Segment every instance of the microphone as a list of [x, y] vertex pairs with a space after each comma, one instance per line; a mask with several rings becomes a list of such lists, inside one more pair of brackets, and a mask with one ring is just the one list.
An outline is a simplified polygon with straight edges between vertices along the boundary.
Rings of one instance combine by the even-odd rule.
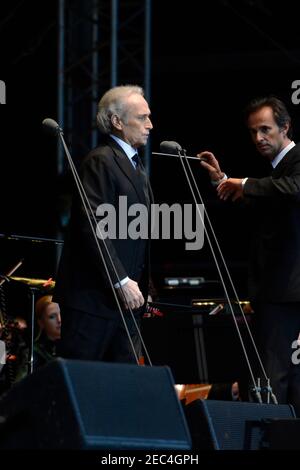
[[45, 129], [46, 130], [52, 134], [58, 134], [63, 132], [56, 121], [50, 118], [45, 118], [42, 123]]
[[177, 142], [173, 141], [164, 141], [160, 143], [160, 149], [162, 153], [171, 154], [177, 154], [182, 151], [182, 147]]

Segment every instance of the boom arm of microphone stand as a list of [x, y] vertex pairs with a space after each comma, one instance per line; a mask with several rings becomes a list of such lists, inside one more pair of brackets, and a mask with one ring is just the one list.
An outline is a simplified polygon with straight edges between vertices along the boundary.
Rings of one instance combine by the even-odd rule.
[[[163, 153], [159, 152], [152, 152], [152, 155], [163, 156], [167, 156], [180, 158], [180, 155], [176, 154]], [[183, 157], [186, 158], [201, 161], [207, 161], [207, 159], [205, 158], [203, 158], [188, 156]]]

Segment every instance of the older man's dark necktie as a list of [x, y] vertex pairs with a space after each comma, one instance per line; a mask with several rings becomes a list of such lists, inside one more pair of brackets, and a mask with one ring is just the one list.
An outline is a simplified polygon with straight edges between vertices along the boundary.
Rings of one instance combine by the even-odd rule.
[[138, 154], [134, 154], [133, 158], [132, 156], [132, 161], [133, 161], [135, 165], [135, 168], [136, 170], [139, 164], [139, 158]]
[[144, 192], [147, 205], [149, 207], [150, 202], [149, 193], [148, 178], [144, 167], [140, 158], [138, 154], [135, 154], [132, 158], [132, 160], [135, 164], [135, 168], [136, 174], [140, 181]]

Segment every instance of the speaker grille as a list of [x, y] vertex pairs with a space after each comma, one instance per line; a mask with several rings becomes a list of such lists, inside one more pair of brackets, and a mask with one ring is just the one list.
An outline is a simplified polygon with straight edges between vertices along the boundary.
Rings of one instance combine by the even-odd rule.
[[7, 425], [3, 426], [0, 438], [0, 448], [49, 448], [84, 449], [191, 449], [191, 440], [182, 408], [175, 391], [173, 379], [168, 367], [140, 367], [135, 365], [65, 360], [59, 359], [48, 364], [18, 384], [0, 402], [0, 412], [6, 419]]
[[187, 416], [190, 426], [194, 442], [194, 446], [202, 448], [212, 448], [218, 450], [250, 450], [259, 449], [262, 441], [264, 430], [263, 421], [267, 419], [285, 419], [283, 418], [295, 419], [295, 414], [293, 408], [289, 405], [281, 405], [263, 404], [240, 402], [232, 402], [212, 400], [198, 400], [187, 406]]

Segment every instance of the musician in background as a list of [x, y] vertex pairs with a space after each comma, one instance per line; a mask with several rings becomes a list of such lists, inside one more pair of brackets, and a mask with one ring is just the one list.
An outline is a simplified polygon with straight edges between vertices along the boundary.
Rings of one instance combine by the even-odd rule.
[[249, 259], [249, 296], [253, 307], [256, 336], [263, 363], [275, 394], [279, 403], [292, 403], [300, 417], [300, 366], [292, 361], [292, 345], [298, 337], [300, 329], [300, 145], [292, 141], [291, 119], [284, 103], [275, 97], [265, 97], [251, 101], [246, 110], [246, 121], [253, 143], [260, 154], [270, 161], [271, 175], [260, 179], [248, 177], [244, 178], [228, 178], [221, 169], [217, 160], [211, 152], [201, 152], [198, 157], [206, 158], [199, 163], [207, 170], [221, 200], [243, 200], [252, 210], [254, 223], [248, 225], [253, 228], [252, 247]]
[[36, 319], [39, 329], [38, 334], [34, 343], [34, 368], [39, 367], [45, 364], [57, 356], [56, 349], [61, 336], [61, 321], [60, 308], [58, 303], [52, 301], [52, 296], [46, 295], [37, 300], [35, 308]]
[[26, 338], [27, 325], [26, 320], [18, 316], [14, 318], [7, 317], [2, 323], [0, 321], [0, 348], [1, 352], [0, 363], [0, 395], [8, 390], [18, 378], [20, 371], [25, 371], [21, 373], [22, 376], [27, 373], [28, 366], [27, 364], [28, 352]]
[[[38, 331], [34, 341], [33, 350], [33, 368], [34, 372], [38, 368], [46, 364], [57, 357], [57, 348], [61, 335], [61, 323], [60, 308], [58, 304], [52, 301], [52, 296], [48, 295], [44, 295], [38, 299], [35, 305], [35, 313], [36, 325]], [[29, 356], [29, 348], [27, 345], [26, 348], [19, 348], [19, 352], [17, 356], [18, 365], [14, 382], [17, 382], [28, 375], [30, 357]]]

